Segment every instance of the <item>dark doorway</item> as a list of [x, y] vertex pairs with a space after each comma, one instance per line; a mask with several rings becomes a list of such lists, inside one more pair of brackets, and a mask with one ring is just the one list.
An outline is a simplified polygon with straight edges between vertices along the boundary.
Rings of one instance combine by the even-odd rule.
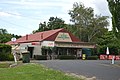
[[28, 47], [28, 51], [30, 52], [30, 58], [34, 57], [33, 56], [33, 51], [34, 47]]

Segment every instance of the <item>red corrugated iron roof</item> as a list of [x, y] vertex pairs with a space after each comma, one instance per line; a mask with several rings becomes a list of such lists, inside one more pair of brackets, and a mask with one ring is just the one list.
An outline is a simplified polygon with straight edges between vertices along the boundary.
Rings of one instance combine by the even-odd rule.
[[34, 34], [30, 34], [22, 37], [16, 40], [16, 42], [14, 42], [10, 41], [5, 44], [15, 44], [22, 43], [33, 42], [37, 42], [45, 40], [52, 41], [54, 41], [59, 32], [64, 32], [69, 33], [70, 36], [72, 40], [72, 42], [80, 42], [80, 40], [74, 36], [69, 32], [62, 28], [60, 29], [52, 30], [40, 32]]

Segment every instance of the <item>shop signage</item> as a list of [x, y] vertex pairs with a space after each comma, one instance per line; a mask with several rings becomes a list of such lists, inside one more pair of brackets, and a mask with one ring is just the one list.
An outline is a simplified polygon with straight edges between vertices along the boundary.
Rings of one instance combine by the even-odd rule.
[[42, 46], [50, 47], [54, 47], [54, 41], [43, 41], [42, 44]]
[[56, 38], [55, 41], [68, 42], [72, 42], [70, 35], [67, 33], [60, 32]]
[[78, 48], [94, 48], [95, 46], [96, 45], [92, 45], [81, 43], [56, 43], [55, 46], [58, 47], [65, 47]]

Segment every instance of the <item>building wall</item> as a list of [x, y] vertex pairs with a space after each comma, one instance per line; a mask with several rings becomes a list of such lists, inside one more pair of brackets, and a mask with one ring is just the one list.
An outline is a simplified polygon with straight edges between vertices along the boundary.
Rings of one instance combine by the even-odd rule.
[[39, 45], [35, 46], [34, 47], [33, 55], [42, 55], [41, 48], [41, 46]]
[[21, 43], [20, 46], [20, 51], [21, 53], [25, 51], [27, 51], [28, 46], [32, 44], [30, 43]]

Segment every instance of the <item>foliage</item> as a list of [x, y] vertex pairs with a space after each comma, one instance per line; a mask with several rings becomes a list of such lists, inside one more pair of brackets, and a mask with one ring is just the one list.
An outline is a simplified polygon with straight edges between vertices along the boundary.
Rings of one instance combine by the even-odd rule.
[[63, 72], [57, 71], [50, 69], [44, 67], [38, 64], [24, 64], [26, 65], [22, 65], [14, 68], [0, 68], [0, 72], [1, 72], [0, 76], [0, 80], [9, 80], [7, 79], [12, 80], [83, 80], [81, 79], [70, 76], [65, 75]]
[[59, 55], [57, 58], [61, 60], [68, 60], [73, 59], [71, 60], [76, 59], [76, 56], [72, 55]]
[[50, 17], [49, 21], [48, 22], [47, 24], [45, 21], [42, 23], [40, 22], [38, 30], [33, 31], [33, 33], [44, 31], [57, 29], [61, 28], [65, 28], [66, 24], [64, 23], [65, 21], [60, 18], [56, 17]]
[[120, 46], [120, 9], [119, 11], [120, 7], [120, 0], [107, 0], [110, 12], [111, 12], [112, 16], [112, 23], [113, 31], [115, 35], [115, 36], [118, 40]]
[[34, 59], [39, 60], [47, 60], [47, 55], [34, 55]]
[[2, 54], [0, 52], [0, 61], [13, 61], [14, 59], [13, 55], [9, 53], [10, 54], [4, 54], [6, 53]]
[[70, 29], [71, 32], [79, 38], [81, 39], [81, 41], [91, 42], [95, 42], [96, 38], [97, 37], [98, 37], [104, 34], [107, 30], [108, 22], [107, 18], [108, 18], [107, 16], [95, 15], [94, 17], [94, 11], [91, 7], [87, 7], [87, 8], [81, 3], [74, 3], [73, 5], [73, 9], [69, 11], [69, 15], [71, 16], [71, 21], [75, 24], [69, 28], [67, 29]]
[[47, 27], [48, 25], [49, 30], [51, 30], [55, 29], [64, 28], [65, 26], [65, 22], [64, 24], [65, 20], [64, 22], [61, 18], [54, 17], [56, 18], [53, 17], [50, 17], [49, 21]]
[[7, 34], [8, 33], [6, 29], [2, 29], [1, 27], [0, 32], [0, 34]]
[[11, 53], [11, 46], [9, 45], [4, 44], [0, 44], [0, 54], [4, 54]]
[[99, 53], [102, 54], [106, 54], [106, 48], [109, 47], [110, 53], [111, 54], [119, 54], [119, 51], [118, 51], [120, 47], [118, 43], [116, 37], [115, 39], [114, 35], [112, 31], [107, 32], [105, 35], [104, 35], [100, 37], [97, 39], [97, 43], [99, 48]]
[[22, 37], [17, 35], [11, 34], [9, 34], [6, 29], [2, 29], [1, 27], [0, 32], [0, 43], [5, 43], [11, 40], [12, 37], [18, 38]]
[[0, 43], [5, 43], [11, 40], [12, 36], [9, 34], [0, 34]]
[[115, 36], [117, 39], [117, 43], [119, 44], [119, 48], [118, 52], [120, 53], [120, 13], [119, 15], [120, 11], [119, 8], [120, 10], [120, 0], [113, 0], [115, 1], [106, 0], [108, 1], [109, 9], [112, 15], [112, 23], [113, 31], [115, 35]]
[[11, 46], [10, 45], [0, 44], [0, 61], [9, 61], [13, 60], [13, 55], [11, 53]]
[[87, 60], [98, 60], [100, 58], [97, 56], [89, 56], [88, 55]]

